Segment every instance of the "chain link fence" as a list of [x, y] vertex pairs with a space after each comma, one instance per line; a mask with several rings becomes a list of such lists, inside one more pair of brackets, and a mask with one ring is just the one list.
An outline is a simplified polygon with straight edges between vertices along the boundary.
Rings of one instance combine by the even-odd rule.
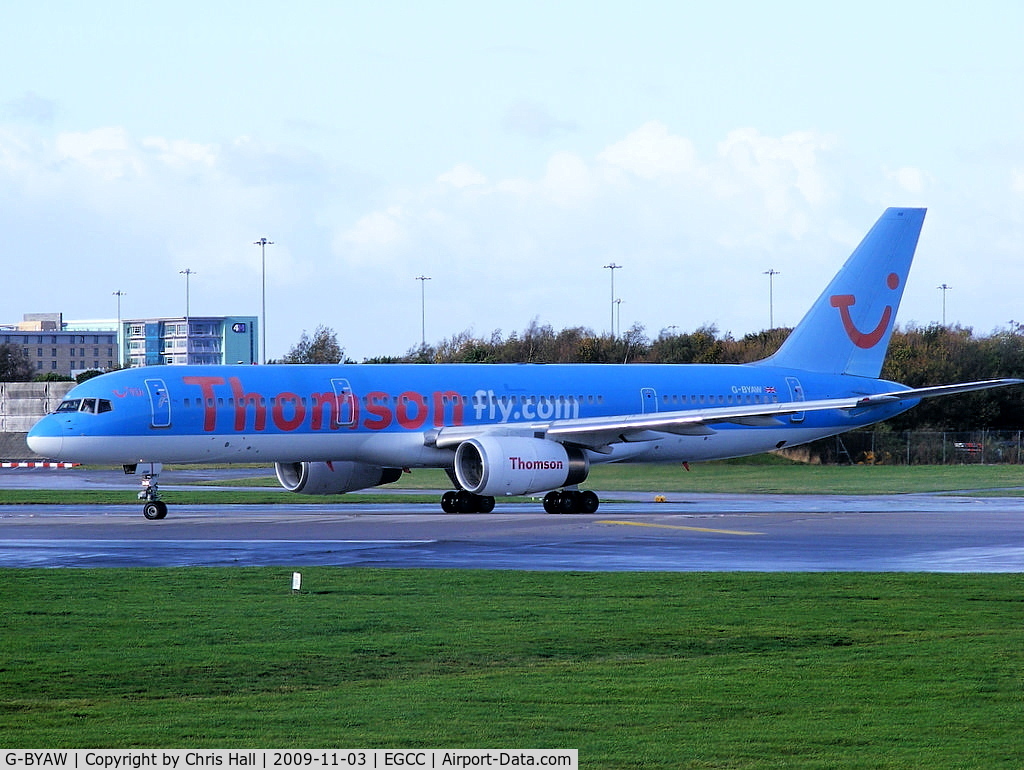
[[982, 430], [963, 432], [939, 432], [917, 431], [892, 432], [884, 431], [856, 431], [816, 442], [809, 446], [808, 459], [826, 464], [936, 465], [943, 464], [1024, 464], [1024, 431], [996, 431]]

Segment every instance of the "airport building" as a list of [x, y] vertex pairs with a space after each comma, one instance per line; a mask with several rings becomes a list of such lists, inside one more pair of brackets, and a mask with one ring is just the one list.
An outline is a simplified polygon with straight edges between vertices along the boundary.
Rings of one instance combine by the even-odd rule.
[[191, 316], [169, 318], [124, 320], [122, 326], [125, 353], [123, 365], [132, 367], [165, 364], [253, 364], [258, 362], [258, 330], [256, 316]]
[[79, 325], [64, 324], [60, 313], [26, 314], [20, 323], [0, 326], [0, 344], [8, 344], [21, 347], [38, 374], [43, 375], [50, 373], [73, 376], [89, 369], [103, 370], [116, 368], [118, 360], [118, 351], [116, 322], [98, 323], [88, 330]]
[[60, 313], [26, 314], [20, 323], [0, 325], [0, 343], [20, 346], [40, 376], [50, 373], [71, 376], [90, 370], [104, 371], [117, 368], [163, 364], [252, 364], [258, 362], [258, 326], [256, 316], [201, 316], [122, 320], [119, 334], [117, 320], [64, 321]]

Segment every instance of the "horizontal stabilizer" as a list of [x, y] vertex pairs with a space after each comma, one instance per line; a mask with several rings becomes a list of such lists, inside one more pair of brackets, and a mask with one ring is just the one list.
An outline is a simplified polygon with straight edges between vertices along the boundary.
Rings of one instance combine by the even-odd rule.
[[982, 390], [993, 388], [1024, 384], [1024, 379], [1004, 378], [981, 381], [913, 389], [865, 397], [858, 402], [857, 407], [867, 407], [892, 403], [908, 400], [916, 400]]

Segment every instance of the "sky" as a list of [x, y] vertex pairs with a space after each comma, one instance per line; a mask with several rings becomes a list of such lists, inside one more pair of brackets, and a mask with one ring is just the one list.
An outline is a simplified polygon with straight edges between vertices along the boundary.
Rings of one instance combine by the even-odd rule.
[[1024, 320], [1024, 3], [1004, 2], [613, 2], [344, 2], [56, 2], [7, 4], [0, 13], [6, 33], [0, 59], [0, 323], [17, 322], [24, 313], [62, 312], [66, 320], [116, 318], [119, 290], [123, 318], [185, 315], [187, 270], [191, 314], [261, 316], [263, 277], [258, 239], [265, 236], [267, 356], [281, 357], [306, 333], [327, 325], [353, 360], [405, 352], [467, 332], [483, 337], [520, 332], [533, 323], [610, 332], [615, 306], [620, 329], [641, 325], [648, 337], [711, 325], [736, 336], [797, 322], [886, 206], [923, 206], [929, 209], [898, 320], [901, 327], [930, 325], [946, 319], [983, 335]]

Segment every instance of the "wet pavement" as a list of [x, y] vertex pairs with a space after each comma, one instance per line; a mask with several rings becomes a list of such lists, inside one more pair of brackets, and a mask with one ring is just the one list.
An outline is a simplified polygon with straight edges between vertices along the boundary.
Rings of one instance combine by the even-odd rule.
[[[172, 485], [161, 485], [171, 509], [164, 521], [146, 521], [134, 499], [134, 480], [114, 471], [10, 471], [0, 473], [0, 487], [69, 488], [119, 487], [125, 490], [126, 505], [0, 506], [0, 567], [80, 567], [278, 565], [293, 567], [315, 565], [542, 570], [709, 571], [879, 571], [1024, 572], [1024, 498], [915, 494], [878, 496], [675, 494], [662, 503], [651, 502], [650, 495], [602, 492], [602, 498], [628, 501], [606, 503], [593, 515], [548, 515], [538, 503], [500, 503], [492, 514], [444, 515], [437, 504], [318, 504], [314, 498], [292, 496], [282, 505], [175, 506]], [[252, 471], [186, 471], [173, 474], [178, 483], [253, 475]]]

